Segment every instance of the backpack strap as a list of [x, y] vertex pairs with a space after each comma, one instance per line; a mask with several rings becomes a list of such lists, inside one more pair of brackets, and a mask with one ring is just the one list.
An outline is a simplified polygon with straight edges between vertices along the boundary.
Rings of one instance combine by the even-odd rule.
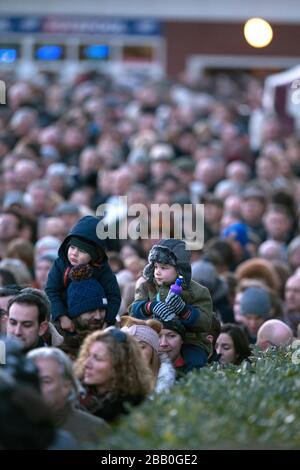
[[66, 288], [68, 284], [68, 276], [71, 269], [69, 266], [65, 271], [63, 281], [64, 287]]

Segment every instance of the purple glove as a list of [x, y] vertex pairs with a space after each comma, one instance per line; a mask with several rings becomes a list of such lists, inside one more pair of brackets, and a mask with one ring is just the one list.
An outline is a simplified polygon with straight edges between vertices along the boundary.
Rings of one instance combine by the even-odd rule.
[[183, 289], [182, 288], [183, 278], [184, 277], [180, 276], [176, 279], [175, 284], [171, 285], [170, 290], [173, 293], [177, 295], [181, 295]]
[[165, 301], [168, 306], [173, 310], [176, 315], [180, 315], [184, 310], [186, 306], [185, 302], [184, 302], [180, 296], [182, 292], [182, 288], [181, 285], [183, 281], [183, 279], [181, 275], [177, 280], [176, 278], [176, 283], [172, 285], [171, 286], [168, 294]]

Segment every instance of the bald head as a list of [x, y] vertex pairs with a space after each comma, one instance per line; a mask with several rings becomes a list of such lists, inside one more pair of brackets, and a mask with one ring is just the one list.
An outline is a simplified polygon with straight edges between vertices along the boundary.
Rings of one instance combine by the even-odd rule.
[[290, 344], [293, 338], [293, 333], [290, 327], [283, 322], [279, 320], [275, 319], [271, 319], [262, 324], [262, 325], [259, 329], [257, 336], [257, 344], [261, 349], [266, 350], [272, 346], [281, 346], [285, 345]]

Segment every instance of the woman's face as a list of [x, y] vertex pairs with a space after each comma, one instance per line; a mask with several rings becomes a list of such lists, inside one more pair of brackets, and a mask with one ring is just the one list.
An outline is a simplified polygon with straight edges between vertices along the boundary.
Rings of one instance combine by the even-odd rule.
[[150, 364], [152, 358], [153, 352], [153, 350], [151, 346], [147, 343], [143, 341], [139, 341], [139, 345], [140, 345], [142, 351], [142, 355], [147, 363], [148, 364]]
[[230, 335], [226, 333], [221, 333], [218, 338], [216, 344], [216, 348], [217, 354], [220, 354], [220, 363], [224, 364], [235, 363], [237, 357], [234, 346], [233, 341]]
[[52, 266], [52, 262], [47, 260], [41, 260], [36, 262], [35, 273], [36, 280], [40, 288], [43, 289], [46, 287], [49, 272]]
[[85, 362], [84, 367], [84, 373], [83, 382], [88, 385], [92, 385], [97, 387], [101, 391], [108, 391], [110, 382], [113, 373], [112, 366], [112, 360], [108, 348], [106, 344], [100, 341], [96, 341], [90, 346], [89, 354]]

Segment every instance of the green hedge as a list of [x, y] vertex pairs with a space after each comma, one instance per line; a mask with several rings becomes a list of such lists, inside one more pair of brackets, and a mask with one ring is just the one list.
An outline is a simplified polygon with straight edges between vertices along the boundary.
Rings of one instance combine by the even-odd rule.
[[102, 442], [99, 448], [112, 450], [119, 449], [215, 449], [230, 448], [237, 449], [278, 448], [283, 449], [300, 448], [300, 366], [292, 363], [292, 349], [264, 353], [255, 351], [250, 363], [245, 363], [240, 366], [212, 366], [189, 374], [173, 388], [170, 393], [160, 395], [146, 402], [121, 421], [118, 427]]

